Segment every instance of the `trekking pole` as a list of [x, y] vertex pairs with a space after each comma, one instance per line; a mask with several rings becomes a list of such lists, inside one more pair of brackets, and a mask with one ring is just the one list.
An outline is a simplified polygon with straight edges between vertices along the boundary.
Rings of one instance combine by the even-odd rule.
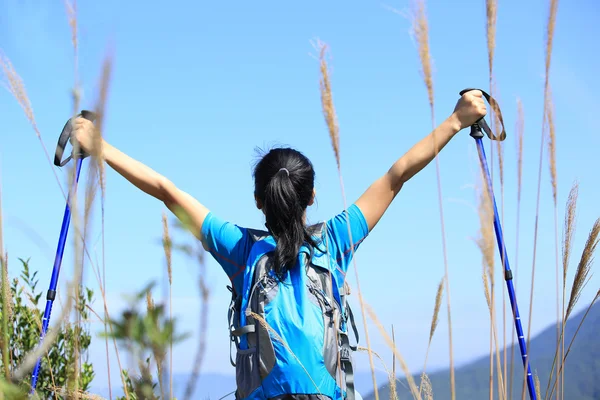
[[492, 182], [482, 140], [484, 131], [490, 140], [503, 141], [506, 137], [501, 113], [496, 101], [491, 96], [481, 89], [468, 88], [460, 92], [461, 97], [465, 93], [472, 90], [480, 90], [490, 105], [494, 108], [498, 115], [499, 120], [502, 125], [502, 131], [500, 136], [495, 136], [484, 119], [482, 118], [471, 126], [471, 131], [470, 136], [475, 139], [482, 168], [485, 177], [490, 198], [493, 203], [494, 215], [494, 224], [495, 232], [501, 259], [504, 265], [504, 276], [512, 308], [517, 335], [524, 368], [528, 369], [526, 378], [529, 394], [531, 400], [537, 400], [533, 378], [525, 341], [514, 288], [512, 272], [510, 268], [501, 225], [492, 186]]
[[[70, 222], [71, 212], [69, 205], [71, 193], [69, 193], [62, 222], [54, 264], [49, 287], [47, 294], [44, 315], [42, 321], [42, 328], [40, 336], [40, 345], [46, 334], [51, 314], [53, 302], [56, 296], [57, 284], [67, 236]], [[69, 119], [65, 125], [59, 138], [55, 154], [54, 165], [59, 167], [63, 167], [73, 158], [73, 154], [62, 160], [63, 154], [66, 146], [71, 138], [73, 127], [72, 123], [74, 119]], [[83, 160], [88, 155], [80, 151], [76, 157], [75, 174], [75, 180], [73, 184], [73, 194], [75, 194]], [[31, 377], [31, 389], [30, 394], [34, 394], [37, 383], [42, 356], [37, 361]], [[95, 113], [86, 110], [82, 110], [78, 117], [82, 117], [92, 122], [96, 119]]]

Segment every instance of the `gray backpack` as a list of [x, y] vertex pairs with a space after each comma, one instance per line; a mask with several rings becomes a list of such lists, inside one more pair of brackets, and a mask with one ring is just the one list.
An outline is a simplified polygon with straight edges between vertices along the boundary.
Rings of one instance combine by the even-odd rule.
[[[236, 293], [231, 286], [232, 298], [228, 314], [231, 348], [235, 342], [237, 351], [235, 361], [230, 349], [230, 362], [236, 369], [237, 399], [255, 399], [265, 400], [283, 396], [307, 399], [327, 397], [331, 399], [344, 398], [354, 400], [354, 383], [352, 355], [358, 346], [349, 344], [349, 331], [351, 326], [357, 343], [359, 338], [352, 311], [346, 299], [350, 292], [346, 283], [338, 282], [334, 271], [336, 267], [328, 252], [321, 249], [310, 250], [304, 245], [300, 251], [305, 268], [291, 271], [283, 281], [276, 279], [270, 267], [275, 241], [267, 231], [249, 230], [254, 243], [247, 261], [242, 293]], [[323, 224], [316, 240], [326, 236], [322, 234]], [[322, 347], [313, 345], [322, 341]], [[289, 376], [295, 377], [292, 384]]]

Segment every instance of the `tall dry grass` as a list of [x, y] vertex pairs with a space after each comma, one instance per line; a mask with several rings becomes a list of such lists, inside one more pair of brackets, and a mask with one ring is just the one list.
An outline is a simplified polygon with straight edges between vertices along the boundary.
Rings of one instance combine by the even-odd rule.
[[[550, 71], [556, 17], [558, 0], [549, 0], [549, 11], [546, 29], [545, 58], [545, 81], [544, 85], [543, 120], [540, 144], [540, 151], [538, 173], [538, 178], [534, 227], [533, 257], [532, 264], [529, 312], [527, 330], [527, 346], [529, 346], [533, 311], [533, 302], [534, 294], [538, 231], [542, 173], [544, 146], [546, 135], [547, 119], [548, 111], [547, 109], [548, 103]], [[526, 367], [523, 375], [522, 398], [525, 399], [526, 381]], [[557, 211], [555, 211], [555, 238], [558, 238], [557, 227]], [[556, 275], [558, 279], [558, 241], [556, 245], [557, 252]], [[552, 175], [553, 185], [553, 196], [555, 193], [556, 177]], [[549, 163], [555, 163], [553, 154]], [[529, 365], [529, 359], [526, 359], [526, 366]], [[555, 170], [555, 166], [551, 167], [551, 171]], [[558, 281], [557, 283], [557, 292], [558, 290]]]
[[[345, 210], [347, 210], [347, 201], [345, 193], [341, 166], [339, 129], [333, 99], [329, 74], [328, 65], [326, 59], [327, 47], [324, 43], [319, 43], [319, 56], [321, 77], [320, 82], [320, 89], [322, 109], [325, 120], [328, 130], [335, 156], [342, 195]], [[357, 292], [362, 316], [366, 342], [369, 352], [368, 354], [374, 388], [375, 400], [379, 400], [378, 390], [373, 357], [371, 351], [371, 346], [364, 304], [356, 262], [354, 256], [354, 242], [350, 225], [350, 219], [347, 217], [347, 224], [348, 232], [351, 244], [351, 253], [357, 288]]]
[[[163, 237], [163, 247], [165, 255], [167, 270], [169, 289], [169, 318], [173, 319], [172, 302], [172, 242], [169, 230], [167, 217], [164, 211], [162, 215]], [[172, 337], [169, 346], [169, 398], [173, 399], [173, 339]], [[162, 376], [159, 380], [162, 386]]]
[[[516, 223], [515, 264], [514, 272], [515, 271], [514, 285], [516, 290], [518, 282], [519, 262], [519, 254], [520, 217], [521, 205], [522, 183], [523, 159], [523, 144], [524, 138], [525, 120], [523, 106], [521, 100], [517, 98], [517, 117], [515, 129], [517, 164], [517, 198]], [[510, 373], [508, 377], [508, 393], [512, 394], [514, 371], [514, 350], [511, 350], [510, 355]], [[515, 342], [515, 329], [512, 329], [511, 347]]]
[[[578, 302], [582, 292], [590, 277], [591, 267], [593, 263], [597, 247], [600, 242], [600, 219], [598, 217], [589, 233], [580, 259], [574, 276], [568, 303], [563, 324], [564, 326]], [[600, 296], [600, 289], [596, 295], [588, 306], [568, 347], [564, 355], [560, 354], [560, 352], [556, 352], [549, 377], [548, 388], [553, 380], [552, 388], [547, 398], [551, 398], [554, 391], [560, 381], [570, 349], [578, 333], [590, 310], [593, 306]], [[561, 356], [556, 376], [552, 375], [556, 366], [557, 356]], [[564, 329], [559, 340], [563, 341], [564, 335]], [[569, 213], [567, 211], [567, 219]]]
[[[486, 32], [488, 56], [489, 84], [490, 96], [495, 97], [494, 83], [493, 65], [495, 49], [497, 13], [497, 0], [486, 0]], [[491, 293], [488, 305], [491, 314], [490, 319], [490, 360], [489, 364], [490, 368], [489, 387], [489, 399], [493, 400], [493, 387], [494, 367], [493, 363], [494, 353], [494, 333], [496, 316], [495, 313], [495, 291], [494, 266], [493, 262], [487, 265], [492, 269], [488, 272], [490, 275]], [[493, 151], [490, 151], [491, 159], [491, 183], [493, 188], [494, 177], [493, 172]], [[495, 118], [491, 118], [491, 128], [493, 131], [495, 124]], [[493, 234], [492, 237], [492, 246], [491, 255], [493, 259]], [[490, 142], [490, 149], [493, 150], [493, 142]], [[500, 152], [498, 154], [500, 163], [501, 157]], [[487, 234], [488, 227], [485, 228]], [[500, 146], [499, 140], [497, 145]], [[505, 304], [503, 297], [503, 305]], [[491, 215], [487, 214], [488, 218]]]
[[[430, 349], [433, 337], [437, 327], [439, 320], [439, 313], [441, 306], [444, 284], [444, 280], [443, 277], [437, 287], [434, 305], [434, 309], [430, 326], [429, 338], [427, 347], [423, 369], [421, 376], [420, 394], [422, 394], [424, 389], [423, 384], [424, 380], [426, 376], [426, 370], [429, 354]], [[394, 348], [395, 346], [395, 340], [394, 342]]]
[[478, 212], [480, 220], [480, 236], [477, 242], [482, 254], [483, 275], [484, 293], [490, 316], [490, 360], [489, 391], [489, 399], [493, 398], [493, 389], [494, 379], [493, 370], [494, 354], [496, 358], [496, 367], [498, 371], [498, 392], [501, 399], [506, 398], [504, 388], [503, 372], [501, 366], [497, 328], [494, 310], [494, 299], [492, 291], [495, 285], [495, 260], [494, 255], [495, 243], [493, 222], [494, 218], [493, 201], [490, 188], [487, 181], [483, 175], [484, 171], [482, 169], [480, 174], [479, 205]]
[[416, 40], [418, 53], [421, 66], [421, 73], [428, 95], [433, 133], [433, 140], [435, 152], [435, 161], [437, 186], [442, 242], [442, 247], [444, 266], [444, 276], [446, 293], [448, 326], [449, 344], [450, 380], [451, 399], [455, 400], [456, 394], [453, 349], [450, 288], [446, 238], [444, 220], [443, 201], [438, 153], [438, 147], [435, 135], [435, 119], [434, 92], [432, 68], [432, 61], [429, 44], [429, 31], [425, 4], [425, 0], [411, 0], [411, 5], [412, 33]]

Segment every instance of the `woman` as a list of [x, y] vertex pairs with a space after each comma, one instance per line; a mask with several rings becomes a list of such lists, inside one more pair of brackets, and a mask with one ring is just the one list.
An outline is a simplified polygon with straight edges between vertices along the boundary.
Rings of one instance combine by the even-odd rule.
[[[344, 304], [344, 278], [354, 252], [361, 242], [376, 225], [405, 182], [425, 167], [435, 157], [434, 138], [440, 151], [460, 131], [486, 115], [486, 108], [481, 92], [475, 90], [466, 93], [459, 99], [451, 116], [397, 160], [387, 172], [373, 183], [349, 209], [320, 225], [306, 226], [306, 208], [314, 203], [314, 171], [311, 163], [301, 152], [287, 148], [273, 149], [260, 160], [254, 171], [256, 207], [265, 215], [267, 231], [263, 232], [240, 227], [216, 216], [203, 205], [163, 176], [104, 142], [102, 148], [105, 162], [141, 190], [163, 202], [178, 218], [182, 219], [222, 267], [231, 280], [235, 303], [231, 334], [238, 345], [236, 360], [237, 397], [259, 399], [354, 398], [351, 363], [348, 354], [347, 325], [348, 314]], [[75, 137], [82, 149], [89, 153], [92, 146], [93, 124], [78, 117], [75, 121]]]

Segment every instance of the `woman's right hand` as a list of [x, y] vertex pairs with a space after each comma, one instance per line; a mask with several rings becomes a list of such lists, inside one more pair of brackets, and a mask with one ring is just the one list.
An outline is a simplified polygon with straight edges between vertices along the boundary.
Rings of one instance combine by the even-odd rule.
[[76, 140], [80, 148], [86, 153], [90, 154], [94, 145], [93, 142], [94, 142], [95, 128], [92, 122], [82, 117], [79, 117], [74, 120], [73, 125], [74, 126], [72, 140]]

